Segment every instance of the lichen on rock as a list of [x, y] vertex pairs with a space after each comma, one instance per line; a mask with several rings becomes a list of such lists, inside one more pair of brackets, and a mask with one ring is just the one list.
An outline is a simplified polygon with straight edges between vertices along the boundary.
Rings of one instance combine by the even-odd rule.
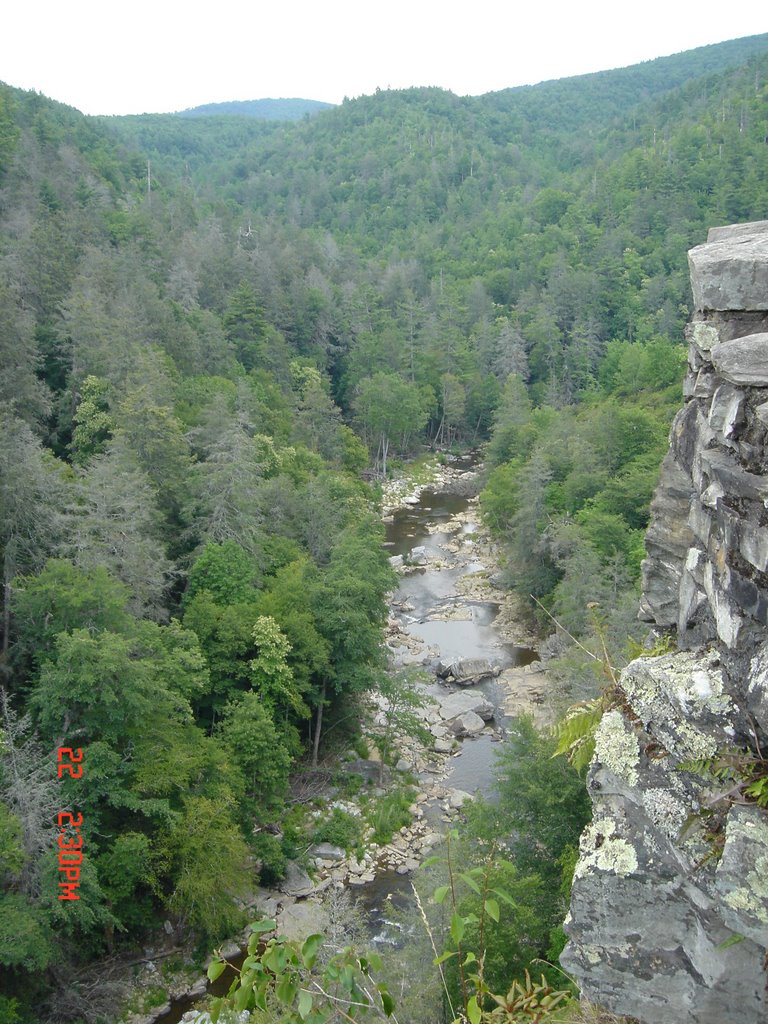
[[595, 820], [588, 825], [582, 836], [580, 848], [580, 856], [576, 870], [577, 877], [593, 871], [604, 872], [622, 876], [629, 875], [638, 868], [638, 858], [635, 850], [628, 840], [616, 834], [617, 822], [606, 817]]
[[659, 629], [675, 630], [679, 649], [670, 655], [633, 660], [620, 677], [626, 703], [604, 715], [598, 730], [588, 783], [593, 801], [593, 821], [582, 836], [566, 930], [570, 940], [560, 959], [588, 997], [612, 1012], [631, 1015], [643, 1024], [753, 1024], [768, 1020], [765, 964], [768, 951], [768, 812], [754, 805], [735, 805], [727, 794], [732, 784], [696, 767], [724, 750], [768, 751], [768, 353], [768, 222], [712, 229], [707, 243], [691, 251], [690, 262], [696, 311], [687, 331], [690, 371], [684, 386], [685, 405], [673, 425], [646, 536], [641, 617]]
[[746, 919], [752, 919], [765, 940], [768, 923], [768, 817], [753, 807], [734, 807], [730, 811], [725, 831], [725, 843], [717, 874], [717, 886], [729, 907], [739, 912], [739, 924], [743, 924]]
[[638, 780], [637, 766], [639, 762], [639, 743], [636, 735], [619, 711], [609, 711], [603, 715], [595, 735], [595, 757], [615, 774], [634, 786]]
[[685, 823], [690, 813], [690, 808], [679, 793], [674, 792], [672, 788], [653, 787], [643, 791], [642, 798], [644, 809], [650, 821], [666, 835], [668, 839], [675, 841], [679, 839]]

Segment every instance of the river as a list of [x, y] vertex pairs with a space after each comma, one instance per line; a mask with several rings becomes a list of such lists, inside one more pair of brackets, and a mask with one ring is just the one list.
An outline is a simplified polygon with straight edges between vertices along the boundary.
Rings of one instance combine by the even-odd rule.
[[[499, 666], [499, 678], [486, 678], [470, 689], [481, 693], [495, 707], [494, 718], [478, 737], [464, 739], [456, 753], [446, 757], [436, 777], [434, 764], [416, 773], [423, 791], [436, 793], [422, 804], [422, 813], [438, 827], [444, 815], [443, 794], [454, 789], [473, 795], [489, 792], [493, 777], [493, 752], [504, 732], [509, 690], [504, 676], [538, 659], [534, 649], [506, 641], [495, 624], [499, 608], [499, 595], [490, 582], [494, 570], [492, 546], [480, 528], [476, 500], [461, 493], [451, 493], [451, 480], [473, 470], [470, 460], [447, 472], [439, 490], [426, 489], [386, 518], [386, 547], [392, 556], [408, 556], [417, 548], [424, 565], [403, 570], [390, 610], [392, 627], [388, 641], [396, 664], [430, 665], [439, 660], [446, 664], [461, 659], [484, 659]], [[391, 907], [406, 904], [411, 898], [409, 876], [392, 870], [379, 871], [374, 881], [355, 889], [355, 895], [367, 921], [370, 939], [375, 945], [398, 942], [397, 926], [391, 923]], [[173, 1001], [170, 1011], [157, 1018], [155, 1024], [176, 1024], [195, 1001], [187, 996]], [[446, 697], [446, 686], [435, 677], [424, 688], [436, 701]], [[467, 477], [463, 477], [462, 490], [467, 491]], [[224, 977], [215, 986], [221, 991]]]
[[[425, 565], [402, 575], [391, 606], [403, 635], [403, 644], [390, 643], [397, 663], [428, 665], [438, 660], [446, 664], [463, 659], [483, 659], [497, 664], [502, 671], [529, 665], [539, 658], [534, 649], [504, 640], [494, 624], [500, 607], [487, 580], [494, 570], [491, 547], [480, 526], [476, 499], [450, 491], [450, 480], [438, 490], [424, 489], [416, 502], [397, 509], [386, 523], [386, 545], [392, 556], [409, 556], [414, 549], [423, 548]], [[494, 724], [477, 737], [462, 740], [460, 752], [447, 761], [441, 788], [486, 795], [492, 787], [494, 748], [504, 733], [507, 716], [504, 710], [509, 694], [502, 678], [485, 678], [471, 689], [482, 694], [495, 706]], [[393, 940], [388, 914], [389, 904], [405, 904], [412, 898], [408, 878], [389, 871], [381, 873], [357, 896], [369, 920], [373, 942], [386, 943]], [[446, 686], [436, 680], [424, 688], [435, 700], [445, 696]], [[441, 816], [439, 799], [424, 805], [427, 816], [437, 821]], [[472, 471], [472, 460], [457, 463], [459, 470]], [[420, 783], [429, 784], [430, 774], [420, 773]]]

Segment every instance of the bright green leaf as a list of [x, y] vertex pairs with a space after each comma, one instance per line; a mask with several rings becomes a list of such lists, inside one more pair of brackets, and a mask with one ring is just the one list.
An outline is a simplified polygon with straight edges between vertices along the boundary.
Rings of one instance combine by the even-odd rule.
[[254, 990], [254, 1001], [256, 1006], [260, 1009], [266, 1012], [267, 1006], [267, 993], [269, 986], [269, 981], [265, 978]]
[[290, 975], [286, 974], [280, 980], [275, 990], [276, 995], [279, 1001], [288, 1006], [292, 1004], [298, 991], [298, 984], [294, 978]]
[[393, 1014], [395, 1007], [395, 1002], [391, 995], [387, 991], [382, 991], [381, 993], [382, 1006], [385, 1013], [388, 1017]]
[[475, 996], [471, 996], [467, 1004], [467, 1015], [471, 1024], [480, 1024], [482, 1013]]
[[465, 931], [465, 921], [463, 917], [457, 913], [452, 914], [450, 929], [451, 936], [457, 945], [461, 942]]
[[434, 892], [433, 898], [435, 903], [440, 904], [443, 902], [447, 894], [450, 890], [449, 886], [445, 885], [437, 888]]
[[312, 1007], [312, 996], [310, 992], [304, 989], [302, 989], [299, 994], [298, 1005], [298, 1013], [302, 1020], [306, 1019]]
[[207, 976], [210, 982], [216, 981], [221, 975], [227, 966], [225, 961], [221, 960], [215, 960], [210, 963], [207, 969]]
[[251, 998], [252, 992], [252, 987], [249, 985], [242, 985], [236, 992], [234, 998], [234, 1007], [237, 1012], [241, 1012], [247, 1008]]
[[317, 953], [319, 949], [322, 945], [324, 940], [322, 934], [311, 934], [304, 942], [301, 949], [301, 954], [304, 965], [308, 968], [312, 967], [316, 959]]
[[485, 904], [486, 910], [489, 916], [494, 922], [498, 923], [500, 915], [499, 905], [497, 901], [492, 899], [488, 899]]
[[261, 920], [261, 921], [250, 924], [251, 931], [260, 934], [276, 930], [276, 920]]
[[479, 886], [470, 873], [464, 872], [459, 874], [459, 876], [471, 890], [480, 895], [481, 891]]
[[491, 891], [504, 902], [512, 907], [516, 907], [515, 901], [505, 891], [497, 889], [492, 889]]

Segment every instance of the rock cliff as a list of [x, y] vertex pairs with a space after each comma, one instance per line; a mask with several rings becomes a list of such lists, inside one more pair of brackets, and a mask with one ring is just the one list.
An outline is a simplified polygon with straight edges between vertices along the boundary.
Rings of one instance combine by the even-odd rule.
[[[768, 326], [768, 221], [711, 229], [707, 242], [689, 253], [695, 312], [687, 330], [689, 369], [684, 389], [685, 405], [675, 419], [652, 508], [644, 567], [641, 615], [653, 628], [676, 633], [678, 652], [635, 660], [622, 674], [623, 700], [601, 720], [588, 782], [593, 802], [594, 820], [583, 834], [562, 961], [594, 1002], [648, 1024], [751, 1024], [768, 1021], [768, 812], [744, 797], [742, 779], [755, 770], [755, 757], [768, 757]], [[712, 760], [733, 765], [718, 780], [711, 772]]]

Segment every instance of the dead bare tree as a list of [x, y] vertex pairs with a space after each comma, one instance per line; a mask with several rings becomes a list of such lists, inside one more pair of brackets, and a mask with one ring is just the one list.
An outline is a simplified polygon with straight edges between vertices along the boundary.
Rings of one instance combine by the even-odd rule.
[[67, 809], [61, 806], [61, 796], [57, 780], [56, 754], [44, 746], [33, 731], [29, 714], [19, 717], [11, 705], [7, 692], [0, 687], [0, 796], [21, 823], [25, 860], [19, 879], [19, 888], [29, 895], [39, 895], [39, 870], [43, 854], [48, 852], [54, 844], [57, 813]]

